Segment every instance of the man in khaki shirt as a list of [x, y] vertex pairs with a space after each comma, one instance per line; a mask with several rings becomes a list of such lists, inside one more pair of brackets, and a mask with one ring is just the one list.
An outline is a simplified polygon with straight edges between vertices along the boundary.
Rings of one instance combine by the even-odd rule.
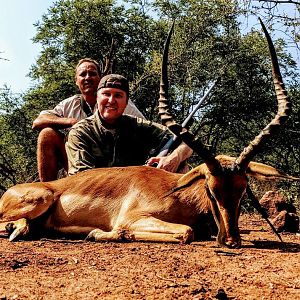
[[147, 165], [157, 164], [157, 167], [173, 172], [176, 172], [181, 162], [185, 160], [193, 153], [189, 147], [182, 143], [170, 155], [163, 157], [148, 157], [149, 153], [154, 152], [160, 149], [168, 139], [172, 136], [164, 126], [135, 117], [124, 115], [124, 112], [128, 104], [129, 94], [129, 87], [127, 79], [120, 75], [116, 74], [111, 74], [102, 78], [100, 81], [97, 94], [97, 106], [98, 110], [92, 116], [82, 120], [74, 125], [69, 132], [66, 149], [69, 165], [69, 175], [92, 168], [121, 166], [144, 165], [147, 159]]
[[[37, 158], [38, 170], [40, 181], [49, 181], [57, 179], [58, 170], [63, 167], [67, 171], [68, 169], [67, 158], [65, 150], [65, 135], [71, 127], [79, 121], [93, 114], [97, 110], [96, 101], [96, 94], [101, 72], [99, 64], [96, 61], [89, 58], [83, 58], [77, 65], [75, 71], [75, 81], [81, 93], [68, 98], [60, 102], [54, 109], [42, 111], [34, 121], [32, 128], [40, 131], [37, 146]], [[143, 118], [143, 116], [130, 100], [124, 113]]]

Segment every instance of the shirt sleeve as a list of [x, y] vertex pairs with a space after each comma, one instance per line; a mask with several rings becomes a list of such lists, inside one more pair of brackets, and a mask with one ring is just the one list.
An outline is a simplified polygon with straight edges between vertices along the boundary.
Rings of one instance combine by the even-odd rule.
[[125, 109], [124, 114], [132, 116], [137, 117], [144, 119], [146, 119], [144, 115], [140, 112], [133, 102], [129, 99], [128, 103]]
[[68, 136], [68, 139], [65, 146], [68, 159], [68, 174], [73, 175], [81, 171], [95, 168], [95, 158], [91, 154], [89, 150], [90, 146], [89, 141], [84, 139], [84, 135], [81, 134], [76, 131], [71, 129]]
[[161, 150], [165, 145], [173, 136], [166, 127], [160, 124], [153, 122], [140, 119], [137, 120], [139, 126], [144, 127], [142, 128], [143, 134], [142, 132], [143, 139], [143, 143], [148, 149], [149, 157], [158, 155]]
[[64, 105], [63, 101], [61, 102], [54, 107], [56, 108], [49, 110], [44, 110], [40, 112], [40, 115], [51, 114], [49, 115], [54, 115], [60, 117], [64, 117]]
[[44, 110], [40, 112], [40, 115], [47, 114], [53, 115], [58, 117], [67, 118], [75, 118], [79, 120], [86, 118], [86, 115], [82, 109], [81, 104], [81, 99], [80, 95], [75, 95], [65, 99], [59, 103], [52, 109], [48, 110]]

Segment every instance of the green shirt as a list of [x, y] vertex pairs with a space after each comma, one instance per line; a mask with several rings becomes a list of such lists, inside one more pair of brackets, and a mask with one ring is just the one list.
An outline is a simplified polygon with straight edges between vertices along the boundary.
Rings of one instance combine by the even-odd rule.
[[69, 167], [68, 175], [72, 175], [80, 171], [93, 168], [106, 167], [143, 165], [150, 156], [154, 156], [170, 138], [172, 136], [166, 128], [159, 124], [147, 121], [143, 119], [125, 115], [121, 116], [113, 127], [106, 125], [100, 117], [99, 111], [92, 116], [87, 118], [75, 124], [71, 129], [68, 136], [68, 140], [66, 144], [66, 149], [68, 157]]

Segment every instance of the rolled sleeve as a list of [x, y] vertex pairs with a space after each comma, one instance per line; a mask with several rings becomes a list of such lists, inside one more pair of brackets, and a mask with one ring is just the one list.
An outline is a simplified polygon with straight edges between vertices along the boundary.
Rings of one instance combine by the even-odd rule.
[[124, 114], [129, 115], [140, 118], [145, 119], [145, 117], [138, 109], [133, 102], [129, 99], [128, 103], [125, 109]]
[[79, 120], [86, 118], [86, 114], [84, 112], [81, 107], [81, 100], [80, 95], [75, 95], [66, 99], [65, 99], [59, 103], [52, 109], [48, 110], [44, 110], [40, 112], [40, 115], [51, 114], [49, 115], [54, 115], [58, 117], [67, 118], [75, 118]]
[[51, 114], [49, 115], [54, 115], [60, 117], [64, 117], [64, 109], [63, 102], [60, 102], [54, 109], [48, 110], [44, 110], [40, 112], [40, 115]]
[[69, 175], [73, 175], [81, 171], [83, 171], [89, 169], [95, 168], [95, 159], [90, 153], [88, 150], [89, 148], [88, 143], [81, 138], [74, 130], [71, 130], [68, 135], [68, 139], [65, 146], [66, 147], [66, 151], [68, 158], [68, 173]]

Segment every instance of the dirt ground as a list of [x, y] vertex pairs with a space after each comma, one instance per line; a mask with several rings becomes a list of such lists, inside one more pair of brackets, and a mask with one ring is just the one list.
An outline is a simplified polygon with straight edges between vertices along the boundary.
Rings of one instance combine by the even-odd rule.
[[242, 249], [232, 250], [218, 247], [215, 241], [195, 242], [188, 245], [149, 243], [97, 243], [74, 240], [54, 240], [22, 241], [11, 243], [6, 239], [0, 239], [1, 248], [0, 257], [0, 299], [244, 299], [300, 299], [300, 234], [287, 234], [281, 235], [285, 243], [281, 244], [265, 222], [257, 215], [243, 215], [240, 222], [243, 244]]

